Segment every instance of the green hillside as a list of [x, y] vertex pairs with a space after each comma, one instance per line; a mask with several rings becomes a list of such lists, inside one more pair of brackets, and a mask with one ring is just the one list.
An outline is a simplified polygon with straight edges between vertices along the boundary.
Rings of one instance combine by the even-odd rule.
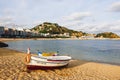
[[31, 29], [31, 30], [38, 31], [40, 33], [44, 33], [57, 34], [70, 33], [68, 34], [72, 35], [72, 33], [80, 33], [84, 35], [85, 34], [87, 34], [82, 32], [83, 31], [78, 32], [80, 31], [75, 31], [67, 28], [59, 25], [56, 23], [45, 22], [42, 24], [38, 25]]
[[105, 33], [100, 33], [96, 35], [96, 37], [100, 37], [109, 38], [120, 38], [120, 36], [117, 35], [117, 34], [110, 32], [103, 32]]

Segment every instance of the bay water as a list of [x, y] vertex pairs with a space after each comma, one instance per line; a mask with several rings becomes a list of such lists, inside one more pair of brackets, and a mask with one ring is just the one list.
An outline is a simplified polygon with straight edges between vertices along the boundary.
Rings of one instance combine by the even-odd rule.
[[37, 53], [38, 50], [42, 52], [56, 52], [58, 51], [60, 55], [68, 55], [72, 56], [73, 59], [86, 60], [90, 61], [94, 61], [106, 63], [116, 64], [120, 64], [120, 40], [24, 40], [20, 41], [16, 41], [6, 42], [10, 45], [9, 46], [8, 48], [16, 50], [27, 53], [27, 48], [30, 48], [32, 53]]

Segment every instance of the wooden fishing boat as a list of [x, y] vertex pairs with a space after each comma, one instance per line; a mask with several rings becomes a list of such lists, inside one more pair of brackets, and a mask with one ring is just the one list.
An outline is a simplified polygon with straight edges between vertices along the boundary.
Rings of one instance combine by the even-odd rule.
[[60, 68], [68, 65], [69, 61], [70, 59], [71, 61], [71, 57], [67, 56], [43, 56], [37, 55], [39, 56], [32, 56], [31, 59], [30, 63], [27, 64], [27, 68], [32, 70], [39, 69], [51, 69]]

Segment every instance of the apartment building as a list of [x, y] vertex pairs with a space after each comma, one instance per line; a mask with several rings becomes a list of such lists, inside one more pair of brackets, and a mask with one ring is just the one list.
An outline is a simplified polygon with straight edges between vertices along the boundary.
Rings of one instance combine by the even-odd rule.
[[3, 26], [0, 26], [0, 36], [1, 38], [4, 33], [5, 33], [4, 28]]

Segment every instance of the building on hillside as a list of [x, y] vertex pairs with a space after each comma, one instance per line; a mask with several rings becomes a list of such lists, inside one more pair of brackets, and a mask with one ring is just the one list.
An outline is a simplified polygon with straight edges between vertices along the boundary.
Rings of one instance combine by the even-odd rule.
[[4, 37], [14, 37], [15, 34], [14, 29], [5, 27], [4, 30], [5, 30]]
[[90, 35], [86, 35], [88, 36], [81, 36], [80, 39], [94, 39], [94, 36]]
[[[40, 36], [39, 32], [35, 31], [31, 31], [30, 29], [16, 28], [10, 28], [2, 26], [0, 26], [0, 37], [13, 38], [17, 38], [15, 37], [19, 38], [23, 38], [30, 37], [28, 38], [33, 37], [39, 37]], [[47, 36], [50, 34], [47, 33], [46, 34], [42, 34], [43, 36]]]
[[70, 34], [68, 33], [64, 33], [63, 36], [68, 37], [70, 37]]
[[50, 33], [40, 33], [40, 36], [44, 36], [45, 37], [50, 36]]
[[30, 29], [26, 29], [25, 31], [26, 33], [26, 37], [32, 37], [32, 31]]
[[70, 37], [69, 33], [65, 33], [61, 34], [50, 34], [50, 36], [55, 37]]
[[36, 31], [32, 31], [32, 37], [38, 37], [39, 35], [40, 34]]
[[13, 29], [13, 36], [17, 35], [17, 30], [15, 28], [11, 28]]
[[5, 27], [4, 30], [5, 30], [4, 37], [9, 37], [10, 35], [9, 28]]
[[24, 37], [24, 29], [23, 28], [19, 28], [16, 30], [17, 34], [16, 37]]
[[5, 33], [4, 29], [4, 26], [0, 26], [0, 37], [3, 37], [1, 36]]

